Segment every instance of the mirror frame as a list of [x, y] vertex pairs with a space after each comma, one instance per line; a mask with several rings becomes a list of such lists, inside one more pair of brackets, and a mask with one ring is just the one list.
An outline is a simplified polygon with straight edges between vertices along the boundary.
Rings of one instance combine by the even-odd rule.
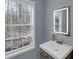
[[[69, 35], [69, 7], [63, 7], [65, 8], [58, 9], [53, 12], [54, 18], [54, 22], [53, 20], [54, 24], [54, 33], [60, 33], [65, 35]], [[62, 11], [63, 10], [67, 10], [67, 27], [66, 32], [57, 32], [55, 29], [55, 13], [58, 11]]]

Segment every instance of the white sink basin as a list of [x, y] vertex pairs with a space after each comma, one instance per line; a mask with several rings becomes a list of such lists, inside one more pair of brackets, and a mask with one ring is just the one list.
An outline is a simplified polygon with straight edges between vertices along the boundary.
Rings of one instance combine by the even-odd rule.
[[56, 59], [66, 59], [64, 58], [68, 56], [67, 55], [71, 52], [73, 48], [70, 46], [66, 44], [59, 44], [55, 42], [57, 41], [51, 41], [53, 40], [49, 41], [40, 45], [41, 50], [42, 49], [50, 55]]

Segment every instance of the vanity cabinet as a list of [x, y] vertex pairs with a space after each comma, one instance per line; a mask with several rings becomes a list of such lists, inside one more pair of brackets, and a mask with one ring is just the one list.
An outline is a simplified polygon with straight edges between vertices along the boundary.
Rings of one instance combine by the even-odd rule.
[[[45, 50], [40, 49], [40, 59], [56, 59], [52, 57], [47, 53], [44, 51]], [[65, 58], [66, 59], [73, 59], [73, 51]]]
[[[56, 59], [52, 57], [47, 53], [44, 51], [45, 50], [40, 49], [40, 59]], [[73, 51], [65, 58], [66, 59], [73, 59]]]
[[65, 58], [66, 59], [73, 59], [73, 51]]
[[52, 57], [44, 51], [41, 49], [40, 52], [40, 59], [55, 59]]

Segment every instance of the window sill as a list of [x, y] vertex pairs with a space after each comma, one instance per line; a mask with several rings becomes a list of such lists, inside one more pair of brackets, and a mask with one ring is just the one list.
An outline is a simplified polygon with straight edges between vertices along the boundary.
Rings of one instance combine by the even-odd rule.
[[5, 59], [9, 59], [19, 55], [31, 50], [34, 49], [34, 45], [31, 45], [27, 46], [17, 49], [13, 51], [8, 52], [4, 55], [6, 55], [5, 58]]

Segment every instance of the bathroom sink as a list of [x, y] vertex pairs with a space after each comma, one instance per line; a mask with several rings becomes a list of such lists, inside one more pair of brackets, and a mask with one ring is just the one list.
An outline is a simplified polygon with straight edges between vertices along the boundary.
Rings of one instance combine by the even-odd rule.
[[56, 59], [65, 59], [69, 54], [72, 50], [72, 46], [69, 46], [69, 45], [62, 43], [64, 44], [59, 44], [55, 42], [57, 41], [53, 41], [51, 40], [47, 42], [40, 45], [41, 50], [42, 49], [50, 55]]

